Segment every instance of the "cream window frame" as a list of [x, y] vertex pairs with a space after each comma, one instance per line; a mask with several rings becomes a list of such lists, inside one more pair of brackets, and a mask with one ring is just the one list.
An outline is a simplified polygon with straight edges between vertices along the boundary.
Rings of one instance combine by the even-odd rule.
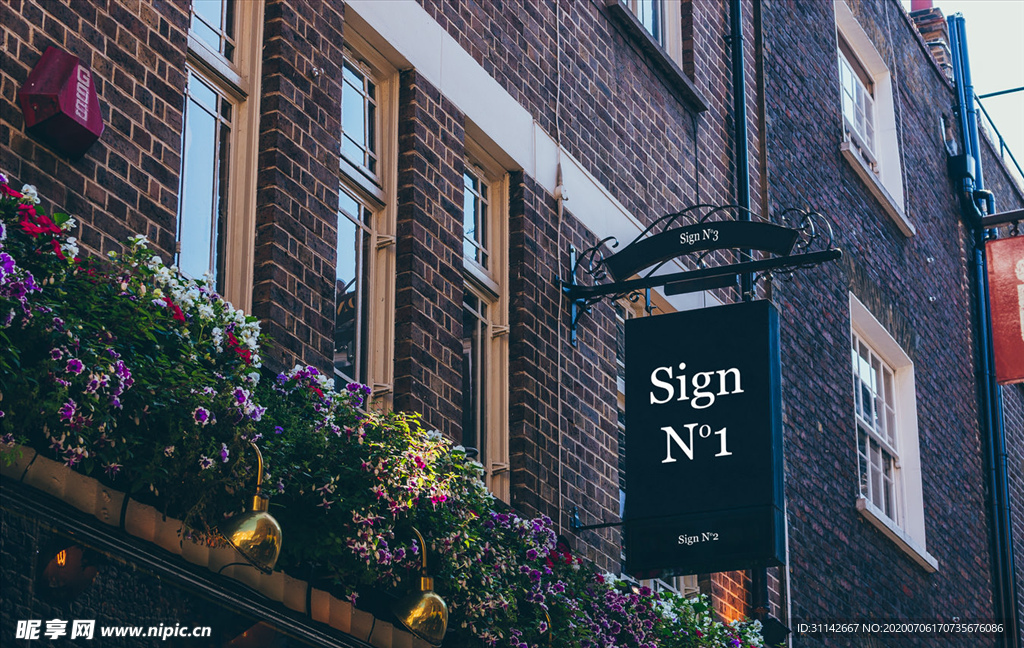
[[339, 184], [360, 199], [371, 212], [371, 248], [367, 302], [367, 329], [362, 343], [366, 346], [366, 382], [371, 389], [370, 408], [389, 412], [393, 407], [394, 361], [397, 206], [398, 114], [398, 70], [351, 27], [346, 27], [344, 55], [364, 69], [375, 80], [377, 95], [377, 174], [371, 177], [365, 169], [350, 162], [338, 150], [339, 168]]
[[506, 502], [510, 501], [509, 427], [509, 354], [508, 233], [509, 172], [481, 145], [467, 136], [465, 147], [467, 168], [482, 175], [481, 180], [488, 184], [488, 218], [487, 239], [484, 243], [489, 255], [489, 267], [485, 269], [472, 259], [463, 258], [465, 287], [488, 304], [486, 347], [486, 372], [483, 397], [487, 404], [483, 425], [487, 432], [484, 453], [487, 463], [484, 467], [486, 485], [497, 498]]
[[[887, 515], [868, 498], [860, 493], [860, 476], [858, 468], [855, 507], [863, 517], [929, 573], [937, 571], [939, 562], [927, 551], [916, 401], [916, 392], [913, 362], [896, 341], [856, 296], [850, 293], [850, 339], [859, 338], [883, 361], [893, 370], [893, 384], [896, 434], [894, 446], [899, 449], [899, 488], [902, 499], [902, 513], [898, 522]], [[860, 427], [857, 412], [852, 411], [854, 453], [858, 454]], [[849, 375], [854, 376], [852, 364]]]
[[[256, 220], [256, 193], [262, 64], [263, 22], [264, 7], [262, 2], [235, 2], [234, 62], [229, 61], [209, 47], [201, 38], [189, 32], [186, 62], [189, 69], [232, 102], [234, 114], [229, 148], [227, 205], [225, 211], [224, 237], [223, 294], [230, 303], [248, 313], [252, 311], [253, 272]], [[182, 186], [179, 186], [179, 213], [181, 208], [180, 202]]]

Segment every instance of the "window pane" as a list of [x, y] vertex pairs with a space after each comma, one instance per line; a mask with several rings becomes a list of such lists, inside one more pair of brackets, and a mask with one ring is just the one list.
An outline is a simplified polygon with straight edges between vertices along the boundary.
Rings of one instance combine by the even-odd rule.
[[370, 216], [366, 207], [345, 191], [340, 191], [339, 196], [339, 205], [336, 270], [336, 302], [334, 342], [334, 363], [336, 372], [347, 379], [362, 382], [366, 382], [366, 358], [367, 346], [364, 340], [368, 329], [368, 292], [369, 270], [368, 264], [371, 235], [367, 225]]
[[234, 20], [235, 14], [234, 0], [192, 0], [192, 16], [190, 28], [191, 32], [203, 41], [215, 52], [219, 53], [229, 61], [233, 61], [234, 43]]
[[463, 446], [477, 448], [479, 461], [488, 467], [486, 424], [486, 364], [487, 360], [485, 346], [487, 327], [487, 304], [467, 287], [464, 298], [463, 332]]
[[487, 200], [488, 184], [474, 170], [468, 169], [464, 173], [464, 212], [463, 216], [464, 232], [464, 242], [463, 246], [465, 258], [471, 259], [485, 268], [489, 268], [488, 233], [488, 204]]
[[230, 123], [218, 117], [218, 105], [228, 101], [194, 74], [190, 72], [185, 106], [178, 239], [181, 245], [178, 261], [179, 268], [188, 275], [197, 279], [206, 273], [214, 274], [220, 291], [223, 238], [227, 201], [227, 155], [230, 142]]
[[663, 0], [636, 0], [636, 16], [641, 24], [654, 38], [658, 42], [663, 44], [663, 34], [661, 25], [662, 19], [661, 13]]
[[342, 154], [351, 161], [375, 175], [377, 168], [375, 82], [351, 62], [346, 60], [343, 64], [342, 105]]

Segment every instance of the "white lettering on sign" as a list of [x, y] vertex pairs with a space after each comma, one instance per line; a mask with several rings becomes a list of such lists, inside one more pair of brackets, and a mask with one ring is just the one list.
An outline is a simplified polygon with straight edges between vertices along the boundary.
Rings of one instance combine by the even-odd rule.
[[716, 532], [712, 532], [708, 531], [693, 535], [685, 534], [678, 535], [676, 544], [689, 546], [695, 544], [703, 542], [711, 542], [719, 540], [719, 534]]
[[75, 104], [75, 115], [82, 121], [88, 121], [89, 102], [90, 71], [80, 64], [77, 69]]
[[[710, 425], [700, 425], [696, 423], [690, 423], [683, 426], [688, 431], [688, 443], [670, 426], [660, 428], [666, 435], [666, 457], [661, 463], [670, 463], [678, 461], [672, 455], [672, 444], [675, 443], [692, 462], [694, 458], [694, 433], [696, 429], [699, 438], [708, 439], [712, 433]], [[720, 436], [720, 449], [716, 457], [733, 455], [727, 448], [727, 429], [723, 428], [714, 432], [714, 434]]]
[[[674, 376], [672, 366], [657, 367], [652, 371], [650, 379], [653, 387], [664, 392], [663, 397], [659, 398], [652, 389], [650, 393], [650, 404], [665, 404], [674, 399], [678, 401], [690, 401], [690, 405], [695, 409], [706, 409], [715, 403], [716, 396], [722, 396], [743, 393], [741, 385], [741, 375], [739, 369], [733, 368], [709, 372], [697, 372], [690, 378], [690, 385], [693, 390], [691, 395], [687, 395], [687, 377], [685, 373], [686, 363], [679, 363], [680, 374]], [[718, 387], [717, 391], [705, 391], [712, 383], [713, 377], [717, 377]], [[674, 383], [668, 382], [674, 378], [678, 381], [679, 388], [677, 397]], [[732, 376], [732, 390], [728, 389], [728, 379]], [[662, 380], [659, 376], [664, 376], [666, 380]]]
[[710, 241], [717, 242], [719, 238], [719, 230], [712, 228], [706, 228], [699, 232], [681, 232], [679, 236], [679, 241], [681, 245], [689, 245], [691, 246], [703, 241]]

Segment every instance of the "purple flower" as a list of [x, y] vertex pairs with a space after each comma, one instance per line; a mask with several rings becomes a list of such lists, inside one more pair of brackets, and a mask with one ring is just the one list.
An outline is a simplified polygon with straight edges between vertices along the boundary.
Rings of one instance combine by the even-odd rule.
[[121, 464], [113, 463], [105, 465], [104, 469], [106, 473], [109, 477], [114, 478], [119, 473], [123, 466]]
[[234, 390], [234, 394], [236, 401], [240, 404], [245, 403], [249, 396], [249, 392], [241, 387], [239, 387]]
[[281, 426], [275, 426], [274, 429], [274, 433], [279, 435], [283, 433], [285, 429]]
[[279, 480], [276, 486], [278, 492], [280, 493], [284, 493], [285, 491], [285, 486], [282, 480]]
[[225, 463], [229, 460], [229, 451], [225, 443], [222, 443], [221, 449], [219, 454], [222, 462]]
[[51, 359], [55, 361], [60, 361], [63, 356], [63, 351], [59, 348], [55, 348], [51, 350], [50, 355]]
[[193, 412], [193, 418], [196, 423], [204, 426], [210, 423], [214, 422], [211, 413], [206, 409], [202, 407], [196, 407]]
[[169, 445], [171, 446], [166, 446], [163, 451], [163, 452], [166, 457], [172, 457], [175, 451], [175, 446], [173, 445]]
[[527, 551], [526, 555], [528, 560], [532, 561], [537, 559], [538, 555], [538, 553], [534, 548], [533, 550], [532, 548]]
[[75, 416], [77, 405], [73, 400], [70, 399], [60, 408], [59, 413], [61, 420], [69, 421]]
[[70, 358], [67, 362], [65, 370], [68, 373], [75, 375], [82, 373], [84, 366], [80, 359], [74, 358]]
[[321, 503], [316, 506], [325, 508], [325, 511], [330, 509], [331, 505], [336, 502], [332, 500], [328, 500], [325, 496]]
[[213, 460], [209, 458], [204, 455], [201, 455], [201, 459], [199, 461], [200, 468], [203, 470], [207, 470], [213, 466]]

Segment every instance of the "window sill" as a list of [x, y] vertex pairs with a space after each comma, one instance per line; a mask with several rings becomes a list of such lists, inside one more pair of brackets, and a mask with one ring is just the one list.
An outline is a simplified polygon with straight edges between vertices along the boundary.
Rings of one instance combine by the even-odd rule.
[[864, 497], [858, 497], [856, 501], [856, 507], [863, 517], [897, 545], [903, 551], [907, 554], [928, 573], [938, 572], [938, 561], [924, 549], [919, 546], [915, 540], [898, 527], [881, 511], [873, 504]]
[[705, 112], [708, 108], [708, 103], [695, 85], [663, 48], [646, 30], [622, 0], [605, 0], [606, 8], [616, 24], [622, 28], [628, 38], [637, 44], [650, 58], [669, 90], [682, 102], [697, 112]]
[[916, 235], [916, 229], [904, 213], [902, 207], [889, 193], [862, 157], [851, 145], [849, 141], [844, 141], [841, 145], [841, 151], [843, 156], [862, 180], [903, 234], [908, 238]]

